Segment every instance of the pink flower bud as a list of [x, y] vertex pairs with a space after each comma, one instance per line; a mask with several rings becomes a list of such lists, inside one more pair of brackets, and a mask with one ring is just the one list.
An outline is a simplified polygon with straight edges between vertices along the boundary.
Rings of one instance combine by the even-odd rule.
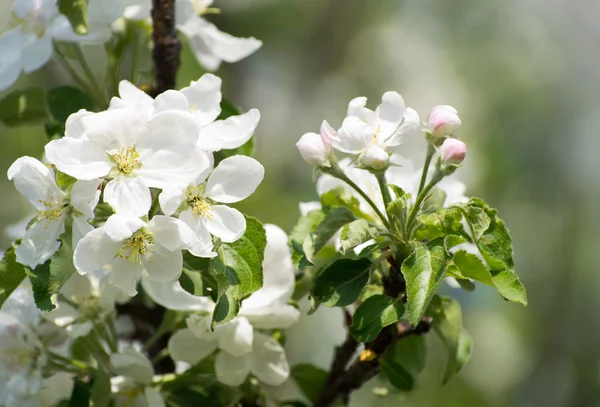
[[387, 167], [389, 160], [389, 155], [385, 150], [378, 146], [370, 146], [365, 152], [362, 158], [362, 164], [372, 169], [377, 170], [381, 170]]
[[460, 126], [462, 124], [456, 109], [448, 105], [440, 105], [433, 108], [427, 118], [427, 127], [430, 133], [436, 138], [440, 138], [454, 133]]
[[329, 141], [324, 138], [320, 135], [315, 133], [305, 133], [296, 144], [296, 146], [305, 162], [311, 166], [318, 167], [325, 165], [327, 163], [332, 152], [332, 147]]
[[439, 149], [440, 157], [443, 165], [457, 165], [461, 164], [465, 157], [467, 152], [466, 144], [459, 140], [452, 138], [447, 138], [443, 143]]

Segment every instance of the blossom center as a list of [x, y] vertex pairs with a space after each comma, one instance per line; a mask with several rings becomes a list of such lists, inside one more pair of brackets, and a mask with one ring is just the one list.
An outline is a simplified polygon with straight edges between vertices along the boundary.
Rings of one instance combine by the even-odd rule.
[[121, 173], [127, 175], [131, 174], [135, 170], [141, 168], [142, 164], [139, 159], [141, 155], [136, 151], [135, 146], [132, 145], [127, 147], [123, 147], [114, 154], [111, 157], [117, 166], [117, 170]]
[[30, 34], [34, 35], [40, 39], [45, 33], [46, 29], [46, 22], [43, 15], [43, 10], [35, 9], [26, 15], [24, 19], [21, 22], [22, 32], [25, 34]]
[[124, 241], [123, 245], [118, 253], [119, 257], [127, 259], [131, 264], [142, 264], [142, 260], [148, 252], [148, 246], [153, 244], [154, 240], [151, 232], [144, 228], [142, 228], [137, 231], [129, 238]]
[[38, 216], [39, 220], [55, 221], [59, 220], [68, 209], [69, 205], [68, 201], [64, 200], [59, 200], [52, 195], [46, 200], [40, 199], [39, 202], [45, 207], [42, 209], [37, 209], [36, 212]]
[[95, 296], [91, 295], [89, 296], [75, 299], [76, 304], [77, 304], [82, 315], [87, 319], [93, 319], [97, 316], [100, 315], [102, 310], [99, 303], [99, 298]]
[[209, 202], [203, 197], [204, 185], [202, 184], [195, 186], [189, 186], [184, 194], [187, 196], [187, 201], [192, 210], [194, 214], [211, 220], [214, 214], [214, 210]]
[[0, 353], [0, 360], [8, 371], [12, 373], [17, 374], [21, 372], [25, 369], [31, 367], [40, 355], [40, 351], [37, 347], [31, 348], [22, 346], [20, 347], [16, 347], [5, 349]]

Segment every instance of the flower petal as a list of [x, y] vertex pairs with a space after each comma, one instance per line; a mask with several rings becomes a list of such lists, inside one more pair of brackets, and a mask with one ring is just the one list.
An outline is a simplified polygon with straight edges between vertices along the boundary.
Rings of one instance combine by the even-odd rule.
[[147, 406], [148, 407], [165, 407], [165, 403], [163, 398], [161, 394], [155, 389], [151, 387], [144, 387], [144, 396]]
[[[80, 180], [91, 180], [102, 177], [108, 174], [112, 167], [112, 164], [105, 150], [87, 140], [63, 137], [65, 138], [51, 141], [45, 146], [45, 155], [47, 160], [51, 163], [55, 165], [58, 170]], [[88, 117], [86, 115], [82, 120]]]
[[182, 189], [174, 188], [167, 188], [163, 189], [159, 196], [159, 200], [160, 206], [162, 210], [165, 215], [170, 216], [177, 211], [183, 202], [185, 198], [185, 194]]
[[81, 239], [74, 252], [73, 259], [74, 264], [77, 270], [81, 274], [92, 273], [97, 270], [112, 262], [113, 259], [121, 248], [121, 243], [117, 243], [110, 239], [103, 228], [99, 228], [88, 233], [85, 237]]
[[72, 235], [72, 247], [76, 247], [79, 241], [90, 232], [95, 229], [87, 220], [80, 216], [73, 216]]
[[80, 118], [88, 139], [95, 144], [102, 147], [106, 151], [136, 145], [137, 141], [147, 133], [147, 119], [139, 110], [129, 109], [118, 109], [103, 111]]
[[82, 214], [87, 219], [95, 217], [93, 212], [98, 202], [101, 192], [101, 183], [99, 179], [95, 179], [89, 181], [79, 180], [72, 186], [70, 202], [74, 209]]
[[218, 340], [219, 336], [215, 327], [215, 332], [211, 329], [212, 313], [209, 314], [205, 313], [194, 313], [187, 317], [185, 321], [187, 326], [193, 333], [197, 338], [204, 340], [210, 341], [214, 340]]
[[187, 249], [199, 243], [194, 233], [188, 225], [180, 220], [169, 216], [158, 215], [153, 217], [148, 224], [148, 228], [156, 242], [171, 251]]
[[233, 356], [226, 352], [222, 351], [217, 354], [215, 361], [215, 371], [217, 379], [222, 383], [232, 387], [236, 387], [240, 385], [244, 382], [250, 371], [250, 355], [238, 356]]
[[147, 385], [151, 383], [154, 375], [154, 370], [150, 361], [146, 356], [132, 348], [128, 348], [119, 353], [113, 353], [110, 357], [110, 362], [112, 370], [119, 375], [134, 379], [138, 383]]
[[182, 273], [183, 261], [181, 250], [171, 251], [159, 244], [154, 244], [153, 247], [149, 248], [149, 254], [143, 258], [144, 267], [150, 278], [161, 283], [171, 282], [177, 280]]
[[55, 200], [60, 200], [63, 194], [56, 184], [53, 171], [38, 160], [32, 157], [24, 156], [16, 160], [9, 168], [7, 174], [9, 180], [14, 181], [15, 188], [37, 209], [44, 209], [44, 204], [40, 201]]
[[47, 63], [51, 58], [53, 51], [52, 40], [51, 35], [47, 34], [30, 42], [24, 47], [22, 57], [24, 73], [30, 73], [38, 69]]
[[280, 385], [288, 379], [290, 372], [290, 368], [286, 358], [285, 351], [279, 342], [272, 337], [256, 332], [255, 332], [253, 344], [253, 350], [250, 356], [250, 368], [253, 374], [261, 381], [269, 385], [275, 386]]
[[194, 114], [199, 125], [203, 126], [212, 122], [218, 117], [221, 112], [220, 102], [222, 98], [221, 89], [222, 82], [220, 78], [212, 74], [208, 73], [202, 76], [198, 81], [192, 81], [188, 87], [184, 87], [179, 91], [187, 98], [190, 108]]
[[286, 304], [271, 304], [258, 308], [244, 307], [245, 300], [238, 315], [246, 317], [255, 328], [260, 329], [287, 329], [298, 321], [300, 316], [300, 311], [292, 305]]
[[185, 95], [180, 92], [175, 90], [169, 89], [156, 97], [154, 101], [155, 112], [158, 113], [171, 110], [179, 110], [188, 111], [190, 108], [189, 104]]
[[254, 330], [252, 326], [246, 318], [242, 317], [237, 317], [228, 323], [215, 327], [215, 332], [217, 333], [219, 340], [219, 348], [234, 356], [241, 356], [252, 351], [252, 346]]
[[255, 52], [262, 46], [262, 42], [253, 37], [245, 38], [239, 38], [223, 32], [218, 29], [215, 25], [204, 20], [202, 23], [202, 36], [210, 52], [219, 59], [229, 63], [233, 63], [245, 58]]
[[94, 113], [88, 111], [84, 109], [80, 109], [80, 110], [76, 112], [71, 114], [67, 119], [65, 126], [65, 137], [74, 138], [85, 138], [85, 133], [84, 128], [81, 122], [81, 118]]
[[204, 311], [212, 313], [214, 307], [214, 303], [209, 297], [201, 297], [193, 295], [183, 289], [179, 281], [175, 281], [164, 283], [160, 283], [153, 280], [146, 276], [142, 276], [141, 283], [145, 292], [157, 303], [166, 308], [177, 311]]
[[382, 97], [382, 101], [375, 111], [377, 118], [377, 124], [379, 128], [379, 133], [378, 138], [383, 141], [387, 140], [390, 137], [397, 131], [403, 119], [406, 107], [402, 96], [396, 92], [386, 92]]
[[394, 135], [385, 141], [385, 145], [391, 147], [400, 145], [404, 140], [404, 136], [413, 131], [418, 130], [421, 125], [420, 119], [418, 113], [411, 108], [406, 108], [404, 115], [403, 121], [402, 123]]
[[29, 228], [25, 234], [20, 245], [15, 250], [17, 262], [28, 266], [33, 269], [38, 265], [47, 261], [57, 251], [61, 244], [57, 239], [65, 231], [65, 222], [63, 217], [56, 221], [41, 221], [36, 223]]
[[104, 190], [104, 202], [109, 203], [116, 212], [123, 215], [136, 218], [146, 215], [150, 209], [152, 200], [150, 191], [148, 187], [140, 177], [127, 177], [123, 176], [116, 179], [111, 180], [106, 186]]
[[[193, 114], [187, 111], [173, 110], [160, 112], [149, 121], [148, 126], [148, 131], [143, 138], [138, 141], [137, 145], [140, 148], [147, 148], [155, 150], [163, 149], [169, 146], [183, 144], [189, 147], [196, 144], [200, 131], [200, 127], [195, 119]], [[184, 96], [180, 94], [184, 101], [187, 102]]]
[[193, 247], [189, 249], [190, 253], [198, 257], [212, 258], [218, 255], [213, 251], [214, 247], [212, 237], [203, 222], [201, 217], [197, 215], [194, 215], [192, 211], [188, 209], [181, 213], [179, 219], [188, 225], [192, 230], [196, 236], [198, 243]]
[[143, 166], [136, 171], [137, 176], [144, 180], [145, 184], [150, 187], [165, 189], [171, 187], [184, 187], [199, 176], [209, 166], [209, 160], [204, 152], [194, 146], [180, 144], [178, 145], [173, 145], [156, 150], [146, 150], [141, 158]]
[[18, 79], [21, 73], [23, 67], [22, 58], [23, 49], [28, 40], [28, 37], [22, 34], [20, 27], [18, 27], [6, 32], [0, 36], [0, 52], [3, 56], [0, 60], [0, 91], [5, 90], [14, 84]]
[[357, 97], [349, 102], [347, 110], [347, 116], [351, 116], [356, 117], [362, 121], [370, 125], [372, 128], [376, 126], [376, 117], [374, 112], [366, 107], [367, 99], [366, 97]]
[[114, 97], [111, 100], [109, 109], [116, 109], [131, 108], [140, 111], [143, 116], [150, 120], [154, 112], [154, 100], [146, 93], [127, 80], [122, 80], [119, 84], [119, 92], [120, 98]]
[[146, 226], [146, 223], [142, 220], [135, 217], [118, 214], [114, 214], [108, 218], [104, 226], [104, 230], [107, 236], [115, 242], [121, 242], [130, 237], [139, 229]]
[[237, 240], [244, 234], [246, 227], [246, 222], [244, 216], [237, 210], [224, 205], [215, 205], [211, 207], [213, 211], [211, 217], [203, 218], [202, 221], [208, 231], [213, 235], [220, 238], [224, 242], [232, 242]]
[[264, 167], [256, 160], [250, 157], [240, 155], [236, 155], [225, 159], [220, 162], [209, 178], [207, 183], [206, 196], [218, 202], [227, 203], [232, 203], [240, 201], [251, 195], [262, 181], [264, 177]]
[[202, 128], [200, 131], [199, 141], [201, 145], [203, 140], [214, 139], [219, 141], [217, 144], [224, 149], [233, 149], [239, 147], [248, 141], [254, 133], [260, 119], [260, 112], [256, 109], [253, 109], [243, 114], [236, 116], [232, 116], [224, 120], [217, 121]]
[[375, 133], [374, 129], [366, 123], [356, 117], [350, 116], [343, 121], [342, 126], [338, 134], [339, 136], [339, 142], [335, 141], [333, 145], [337, 150], [348, 153], [358, 153], [364, 150], [373, 144], [373, 137]]
[[217, 348], [217, 341], [204, 341], [199, 339], [188, 329], [183, 329], [174, 333], [169, 340], [168, 345], [169, 353], [173, 360], [186, 362], [193, 365], [199, 362], [214, 352]]
[[109, 278], [109, 282], [114, 286], [120, 289], [129, 296], [133, 296], [137, 294], [136, 286], [144, 266], [137, 263], [132, 263], [124, 258], [117, 257], [112, 264], [112, 269]]

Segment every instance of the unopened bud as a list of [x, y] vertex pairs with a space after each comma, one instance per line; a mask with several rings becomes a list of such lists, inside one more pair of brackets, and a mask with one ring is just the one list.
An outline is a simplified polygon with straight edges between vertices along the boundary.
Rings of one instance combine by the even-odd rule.
[[332, 145], [320, 135], [313, 133], [305, 133], [296, 144], [296, 146], [305, 162], [314, 167], [321, 167], [327, 163], [332, 153]]
[[440, 105], [433, 108], [427, 118], [427, 126], [428, 130], [436, 139], [453, 134], [462, 124], [456, 109], [448, 105]]
[[378, 146], [370, 146], [365, 152], [362, 158], [362, 164], [365, 166], [374, 170], [381, 170], [385, 169], [388, 165], [389, 161], [389, 154], [385, 150]]
[[447, 138], [439, 148], [440, 156], [441, 161], [443, 165], [460, 165], [464, 159], [466, 155], [467, 151], [466, 144], [461, 141], [457, 139], [451, 138]]

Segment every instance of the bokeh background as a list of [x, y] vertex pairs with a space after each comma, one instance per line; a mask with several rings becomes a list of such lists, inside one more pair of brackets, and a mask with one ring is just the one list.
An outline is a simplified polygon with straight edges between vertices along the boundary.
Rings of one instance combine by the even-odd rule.
[[[528, 308], [506, 303], [492, 290], [480, 285], [474, 293], [450, 292], [463, 303], [466, 327], [474, 339], [474, 353], [468, 366], [446, 386], [439, 386], [445, 355], [438, 340], [432, 337], [428, 366], [417, 390], [399, 402], [397, 397], [377, 398], [368, 387], [354, 404], [446, 407], [485, 406], [600, 407], [600, 274], [598, 258], [600, 215], [600, 136], [600, 52], [600, 2], [593, 0], [418, 0], [217, 0], [215, 6], [223, 8], [223, 15], [211, 17], [224, 31], [241, 36], [254, 36], [264, 41], [263, 49], [243, 62], [221, 68], [225, 96], [244, 108], [258, 107], [261, 112], [257, 157], [266, 167], [266, 179], [255, 195], [240, 206], [248, 213], [290, 231], [298, 216], [298, 202], [316, 199], [310, 168], [300, 158], [293, 143], [305, 132], [316, 131], [325, 117], [335, 126], [340, 126], [349, 100], [357, 96], [368, 96], [374, 108], [383, 92], [396, 89], [423, 117], [436, 103], [456, 106], [464, 123], [458, 134], [469, 146], [468, 159], [458, 174], [468, 185], [468, 195], [481, 196], [498, 209], [510, 228], [515, 243], [517, 270], [529, 292]], [[0, 128], [0, 171], [3, 175], [13, 161], [21, 155], [41, 156], [46, 137], [41, 126]], [[29, 208], [5, 178], [0, 176], [0, 229], [26, 216]], [[43, 86], [68, 80], [52, 65], [19, 82], [33, 82]], [[185, 84], [203, 73], [189, 52], [184, 51], [180, 83]], [[401, 152], [421, 165], [424, 141], [417, 134]], [[9, 241], [5, 236], [0, 240], [5, 247]]]

